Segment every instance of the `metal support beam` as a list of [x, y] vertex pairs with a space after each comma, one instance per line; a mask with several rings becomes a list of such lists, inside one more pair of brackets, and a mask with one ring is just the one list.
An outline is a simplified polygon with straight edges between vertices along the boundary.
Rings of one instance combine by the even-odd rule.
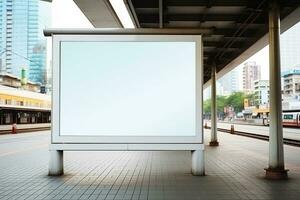
[[217, 114], [216, 97], [216, 63], [214, 63], [211, 69], [211, 140], [209, 144], [211, 146], [218, 146], [219, 144], [217, 138]]
[[280, 51], [280, 13], [279, 4], [277, 0], [270, 1], [269, 16], [269, 52], [270, 88], [270, 92], [269, 96], [270, 102], [270, 118], [269, 141], [269, 166], [266, 170], [266, 178], [271, 179], [280, 179], [287, 178], [287, 170], [285, 170], [284, 161], [283, 139], [282, 116], [282, 105], [281, 86]]
[[163, 0], [159, 0], [159, 28], [163, 28]]

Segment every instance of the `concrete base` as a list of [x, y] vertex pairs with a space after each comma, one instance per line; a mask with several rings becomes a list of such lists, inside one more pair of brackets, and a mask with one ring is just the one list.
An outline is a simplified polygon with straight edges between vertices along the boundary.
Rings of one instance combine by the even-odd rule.
[[204, 150], [193, 150], [192, 152], [191, 150], [192, 158], [192, 167], [191, 171], [193, 175], [198, 176], [203, 176], [205, 175], [204, 158]]
[[287, 173], [288, 171], [289, 170], [281, 169], [275, 169], [267, 168], [265, 169], [266, 171], [266, 175], [265, 177], [266, 179], [277, 180], [287, 179], [288, 177]]
[[209, 144], [209, 146], [219, 146], [219, 142], [217, 141], [211, 141]]
[[49, 176], [58, 176], [63, 175], [63, 151], [61, 150], [50, 150], [49, 170]]

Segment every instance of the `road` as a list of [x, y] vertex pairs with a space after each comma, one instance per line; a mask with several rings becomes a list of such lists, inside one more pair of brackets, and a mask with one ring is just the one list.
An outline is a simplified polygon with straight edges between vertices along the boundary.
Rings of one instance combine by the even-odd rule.
[[[235, 131], [245, 132], [248, 133], [252, 133], [256, 134], [269, 136], [269, 127], [267, 126], [250, 125], [234, 124], [234, 127]], [[300, 129], [298, 128], [283, 128], [283, 137], [289, 139], [300, 140]], [[232, 123], [218, 122], [218, 128], [226, 129], [230, 130]], [[207, 124], [210, 128], [210, 123], [211, 122], [207, 121]]]
[[8, 155], [19, 154], [20, 154], [36, 150], [37, 149], [44, 149], [48, 148], [50, 141], [50, 131], [36, 131], [38, 132], [33, 132], [16, 134], [12, 134], [0, 135], [0, 157]]

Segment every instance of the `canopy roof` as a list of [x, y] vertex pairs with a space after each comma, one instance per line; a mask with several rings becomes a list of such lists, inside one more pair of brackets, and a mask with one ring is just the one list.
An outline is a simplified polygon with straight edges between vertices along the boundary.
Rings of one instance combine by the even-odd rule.
[[[267, 0], [178, 0], [162, 0], [161, 5], [159, 0], [149, 0], [145, 1], [137, 0], [127, 0], [129, 6], [136, 23], [137, 27], [146, 28], [211, 28], [213, 33], [204, 35], [203, 39], [204, 49], [205, 82], [210, 78], [210, 69], [212, 64], [216, 63], [218, 72], [222, 69], [229, 63], [247, 49], [268, 32], [268, 8], [269, 4]], [[300, 5], [300, 1], [294, 0], [280, 0], [281, 18], [284, 18], [293, 11]]]
[[[259, 50], [267, 44], [268, 22], [268, 16], [269, 0], [124, 0], [126, 6], [137, 28], [154, 28], [207, 29], [211, 30], [209, 34], [204, 34], [203, 40], [204, 44], [204, 81], [207, 82], [210, 78], [211, 66], [216, 63], [218, 72], [226, 73], [232, 67], [236, 66]], [[121, 23], [108, 0], [73, 0], [96, 28], [112, 28], [121, 27]], [[292, 26], [300, 20], [300, 0], [279, 0], [281, 12], [282, 29], [286, 30]], [[292, 15], [293, 20], [285, 20]], [[264, 42], [260, 41], [264, 36]], [[256, 47], [249, 50], [252, 46]], [[259, 42], [261, 44], [255, 46]], [[244, 57], [245, 51], [247, 55]], [[237, 58], [240, 61], [236, 62]]]

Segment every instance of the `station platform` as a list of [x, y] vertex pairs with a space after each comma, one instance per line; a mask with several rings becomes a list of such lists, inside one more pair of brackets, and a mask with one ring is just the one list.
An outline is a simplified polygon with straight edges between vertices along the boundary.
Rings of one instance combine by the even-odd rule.
[[[177, 152], [161, 151], [151, 152], [65, 152], [65, 175], [60, 177], [48, 177], [48, 147], [50, 139], [49, 131], [29, 133], [13, 135], [0, 135], [0, 199], [116, 199], [141, 199], [154, 200], [167, 199], [171, 200], [216, 199], [299, 199], [300, 193], [300, 147], [285, 146], [285, 154], [286, 166], [289, 170], [289, 180], [273, 181], [264, 179], [264, 169], [268, 163], [268, 142], [251, 138], [219, 132], [220, 147], [212, 147], [206, 146], [206, 176], [202, 177], [192, 176], [190, 172], [190, 152], [181, 151]], [[206, 144], [209, 140], [209, 130], [205, 130]]]

